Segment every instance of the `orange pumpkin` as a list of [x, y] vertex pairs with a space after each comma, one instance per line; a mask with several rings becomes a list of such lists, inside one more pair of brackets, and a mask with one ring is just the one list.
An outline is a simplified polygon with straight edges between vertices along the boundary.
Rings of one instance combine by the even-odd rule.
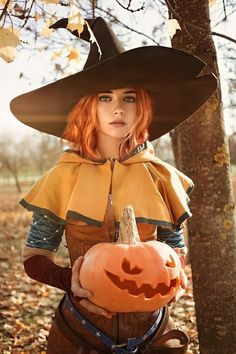
[[101, 243], [97, 244], [88, 250], [84, 257], [79, 276], [82, 287], [92, 291], [93, 295], [90, 299], [93, 303], [106, 309], [112, 312], [145, 312], [154, 311], [162, 307], [172, 299], [179, 287], [180, 283], [181, 266], [178, 255], [171, 247], [163, 243], [156, 241], [141, 242], [139, 236], [132, 207], [128, 206], [123, 212], [120, 223], [119, 240], [115, 243]]

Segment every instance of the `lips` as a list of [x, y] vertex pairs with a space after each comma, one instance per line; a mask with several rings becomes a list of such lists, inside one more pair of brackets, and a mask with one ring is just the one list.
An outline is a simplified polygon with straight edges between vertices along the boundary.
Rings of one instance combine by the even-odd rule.
[[122, 126], [128, 125], [123, 121], [113, 121], [109, 123], [109, 125]]

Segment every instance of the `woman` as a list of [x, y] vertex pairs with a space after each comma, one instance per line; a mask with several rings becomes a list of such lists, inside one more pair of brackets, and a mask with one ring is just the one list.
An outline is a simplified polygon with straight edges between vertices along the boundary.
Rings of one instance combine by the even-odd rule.
[[[192, 215], [188, 207], [188, 194], [193, 190], [193, 181], [176, 169], [155, 157], [152, 146], [148, 141], [149, 131], [152, 137], [160, 136], [177, 126], [202, 105], [213, 93], [216, 87], [216, 79], [211, 75], [195, 78], [204, 65], [200, 60], [185, 53], [162, 47], [147, 47], [125, 52], [105, 21], [99, 18], [90, 23], [102, 53], [101, 58], [97, 46], [93, 43], [83, 71], [73, 76], [56, 82], [17, 98], [12, 103], [12, 109], [16, 116], [29, 125], [48, 133], [61, 136], [70, 142], [71, 148], [63, 153], [58, 163], [39, 180], [20, 203], [33, 213], [33, 220], [24, 251], [24, 264], [27, 274], [32, 278], [63, 290], [70, 295], [61, 301], [48, 338], [48, 354], [99, 353], [113, 352], [118, 353], [184, 353], [187, 349], [187, 336], [175, 329], [166, 307], [153, 313], [111, 313], [88, 300], [92, 294], [80, 286], [79, 271], [85, 252], [93, 245], [99, 242], [114, 242], [117, 237], [121, 212], [127, 204], [133, 205], [141, 241], [157, 239], [173, 246], [183, 259], [185, 248], [182, 230], [185, 220]], [[59, 247], [64, 230], [72, 268], [57, 266], [53, 260], [54, 253]], [[183, 272], [181, 285], [184, 290], [186, 284], [186, 277]], [[67, 22], [63, 21], [53, 27], [65, 27]], [[85, 28], [82, 38], [88, 40], [88, 32]], [[72, 103], [78, 102], [71, 111]], [[71, 110], [66, 121], [67, 111]], [[29, 113], [33, 117], [29, 122]], [[63, 134], [59, 133], [63, 125]]]

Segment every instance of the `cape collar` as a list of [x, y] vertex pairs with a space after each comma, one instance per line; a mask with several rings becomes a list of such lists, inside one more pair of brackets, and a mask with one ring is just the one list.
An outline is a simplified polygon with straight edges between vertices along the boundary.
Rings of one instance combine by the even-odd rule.
[[96, 162], [85, 159], [76, 152], [71, 150], [64, 152], [56, 165], [37, 181], [30, 191], [20, 203], [29, 210], [39, 211], [63, 221], [76, 221], [99, 226], [104, 223], [109, 193], [112, 199], [115, 222], [119, 223], [120, 217], [123, 210], [127, 205], [133, 205], [137, 222], [157, 225], [170, 228], [179, 227], [184, 220], [191, 216], [188, 205], [189, 199], [188, 195], [193, 188], [193, 181], [174, 167], [156, 157], [152, 145], [148, 142], [133, 151], [127, 158], [121, 161], [115, 160], [112, 169], [110, 160]]
[[153, 145], [149, 141], [145, 141], [144, 143], [139, 145], [132, 151], [122, 159], [104, 159], [96, 161], [87, 159], [87, 158], [81, 156], [79, 152], [76, 150], [70, 149], [66, 149], [59, 160], [58, 163], [65, 162], [74, 162], [90, 164], [101, 165], [108, 163], [110, 164], [111, 160], [116, 161], [122, 164], [129, 164], [145, 162], [152, 161], [162, 161], [156, 157], [154, 151]]

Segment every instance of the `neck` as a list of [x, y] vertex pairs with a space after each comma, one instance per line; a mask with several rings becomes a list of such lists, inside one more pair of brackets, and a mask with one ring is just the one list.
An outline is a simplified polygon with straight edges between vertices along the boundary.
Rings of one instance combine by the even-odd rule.
[[121, 157], [120, 154], [120, 145], [122, 144], [123, 140], [124, 139], [117, 139], [111, 138], [107, 136], [100, 136], [98, 140], [97, 149], [102, 159], [110, 159], [108, 158], [114, 159], [118, 159]]

